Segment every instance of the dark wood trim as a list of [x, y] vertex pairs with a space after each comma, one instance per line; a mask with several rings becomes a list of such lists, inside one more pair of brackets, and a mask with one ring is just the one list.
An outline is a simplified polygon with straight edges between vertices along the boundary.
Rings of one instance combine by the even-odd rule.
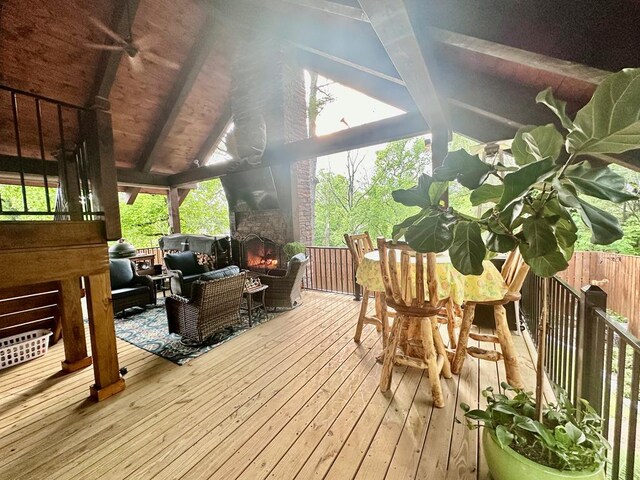
[[430, 72], [429, 66], [434, 60], [425, 58], [429, 53], [428, 46], [420, 44], [415, 34], [407, 8], [402, 0], [359, 0], [360, 5], [369, 18], [372, 26], [414, 100], [419, 110], [433, 131], [448, 130], [448, 121]]
[[219, 177], [229, 173], [284, 164], [383, 143], [404, 138], [410, 138], [430, 132], [420, 113], [413, 112], [344, 130], [325, 136], [311, 138], [295, 142], [268, 147], [263, 156], [261, 164], [254, 166], [244, 164], [239, 166], [234, 162], [222, 162], [182, 172], [171, 176], [169, 181], [174, 187]]
[[192, 189], [187, 189], [182, 188], [178, 189], [178, 205], [181, 206], [186, 199], [191, 190]]
[[[143, 172], [149, 172], [157, 157], [159, 149], [167, 138], [206, 60], [215, 46], [216, 22], [214, 14], [210, 12], [206, 21], [198, 33], [196, 43], [191, 49], [191, 53], [188, 59], [184, 62], [179, 75], [167, 100], [154, 130], [150, 136], [137, 162], [138, 169]], [[138, 188], [127, 191], [128, 197], [127, 204], [133, 204], [139, 192]]]
[[[92, 94], [90, 97], [91, 102], [95, 96], [108, 99], [124, 52], [120, 50], [104, 51], [97, 69]], [[128, 14], [125, 2], [117, 2], [112, 21], [112, 30], [124, 37], [128, 35]], [[128, 3], [129, 14], [133, 23], [139, 6], [139, 0], [129, 0]]]

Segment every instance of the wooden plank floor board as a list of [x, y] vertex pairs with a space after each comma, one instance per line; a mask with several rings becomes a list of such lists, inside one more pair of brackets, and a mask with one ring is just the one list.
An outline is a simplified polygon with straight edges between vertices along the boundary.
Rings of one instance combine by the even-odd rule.
[[[380, 336], [372, 326], [366, 326], [360, 346], [352, 341], [359, 305], [348, 296], [305, 291], [302, 305], [235, 338], [181, 367], [118, 340], [120, 364], [128, 366], [127, 390], [97, 405], [87, 400], [91, 369], [68, 375], [57, 374], [64, 353], [60, 342], [44, 357], [0, 373], [0, 479], [176, 479], [180, 478], [251, 479], [377, 479], [486, 480], [486, 470], [481, 457], [478, 433], [454, 422], [462, 401], [476, 408], [480, 399], [480, 389], [492, 384], [497, 390], [505, 372], [501, 366], [468, 358], [460, 377], [442, 381], [446, 408], [433, 409], [427, 373], [412, 368], [395, 367], [392, 388], [384, 395], [377, 390], [381, 365], [374, 360], [380, 349]], [[524, 381], [532, 388], [535, 372], [523, 337], [513, 337], [522, 360]]]

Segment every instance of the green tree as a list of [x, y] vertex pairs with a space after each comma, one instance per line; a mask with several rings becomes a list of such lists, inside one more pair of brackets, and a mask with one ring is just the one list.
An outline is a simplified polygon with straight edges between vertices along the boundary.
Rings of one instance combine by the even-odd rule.
[[140, 194], [133, 205], [128, 205], [122, 195], [120, 198], [120, 210], [122, 233], [122, 237], [135, 246], [139, 248], [153, 247], [158, 246], [157, 242], [159, 237], [165, 235], [169, 232], [167, 200], [165, 195], [145, 194]]
[[188, 233], [207, 234], [212, 235], [229, 233], [229, 214], [228, 205], [220, 179], [213, 179], [208, 181], [200, 183], [197, 189], [191, 191], [180, 208], [181, 224], [183, 232]]

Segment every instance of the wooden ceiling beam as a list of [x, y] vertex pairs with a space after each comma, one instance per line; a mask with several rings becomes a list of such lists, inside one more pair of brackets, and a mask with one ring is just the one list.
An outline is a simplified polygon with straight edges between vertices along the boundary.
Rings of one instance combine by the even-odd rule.
[[[159, 154], [160, 149], [172, 129], [187, 98], [204, 64], [214, 47], [214, 36], [217, 30], [215, 26], [216, 20], [212, 10], [198, 34], [195, 45], [191, 49], [191, 54], [184, 63], [165, 104], [159, 119], [144, 148], [137, 162], [137, 169], [142, 172], [149, 172]], [[134, 190], [127, 192], [128, 196], [127, 203], [132, 205], [139, 191]]]
[[[170, 176], [159, 174], [138, 172], [132, 169], [117, 168], [117, 180], [119, 186], [139, 187], [153, 189], [168, 189], [170, 185], [169, 180]], [[39, 179], [43, 182], [43, 174], [45, 169], [48, 177], [53, 178], [57, 178], [59, 172], [58, 168], [58, 164], [56, 160], [47, 160], [44, 165], [41, 159], [26, 157], [22, 157], [22, 171], [26, 174]], [[0, 154], [0, 172], [8, 174], [20, 174], [20, 161], [19, 157], [8, 155]], [[195, 187], [191, 184], [191, 188]]]
[[[122, 58], [124, 54], [123, 50], [103, 51], [96, 73], [93, 90], [88, 102], [92, 104], [94, 98], [97, 97], [108, 99]], [[112, 30], [124, 38], [128, 36], [129, 20], [133, 23], [139, 6], [139, 0], [129, 0], [128, 5], [123, 2], [118, 2], [118, 6], [115, 9], [111, 24]]]
[[227, 101], [221, 114], [204, 142], [200, 147], [196, 157], [200, 165], [204, 165], [206, 161], [215, 151], [219, 145], [232, 121], [232, 113], [230, 101]]
[[361, 8], [356, 7], [326, 0], [281, 0], [282, 2], [309, 8], [319, 11], [323, 13], [345, 17], [350, 19], [365, 22], [369, 22], [368, 18]]
[[405, 86], [387, 80], [385, 74], [379, 75], [373, 70], [359, 68], [349, 62], [335, 61], [324, 55], [316, 55], [306, 50], [297, 50], [295, 54], [298, 64], [302, 67], [340, 83], [378, 100], [405, 111], [415, 110], [415, 104]]
[[174, 186], [182, 187], [183, 185], [219, 177], [231, 173], [279, 165], [356, 149], [405, 138], [409, 138], [428, 133], [429, 128], [419, 112], [412, 112], [344, 130], [332, 134], [269, 147], [265, 151], [261, 164], [253, 166], [247, 164], [239, 165], [232, 161], [220, 162], [172, 175], [169, 181]]
[[402, 0], [359, 0], [360, 5], [370, 21], [372, 26], [414, 100], [419, 110], [433, 131], [448, 131], [448, 122], [440, 99], [436, 90], [428, 64], [432, 64], [432, 59], [425, 58], [425, 54], [430, 55], [427, 48], [419, 43], [413, 28], [408, 10]]

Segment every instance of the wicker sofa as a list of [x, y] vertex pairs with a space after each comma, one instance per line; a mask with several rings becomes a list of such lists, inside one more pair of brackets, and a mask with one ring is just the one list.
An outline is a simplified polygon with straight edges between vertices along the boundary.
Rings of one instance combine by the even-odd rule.
[[131, 307], [138, 306], [143, 307], [147, 305], [156, 303], [156, 292], [154, 283], [149, 276], [141, 276], [136, 273], [134, 264], [128, 259], [109, 259], [110, 271], [110, 277], [114, 315]]
[[260, 275], [261, 284], [269, 286], [265, 293], [265, 302], [267, 308], [293, 308], [299, 304], [301, 300], [302, 281], [309, 260], [304, 253], [293, 256], [288, 264], [287, 270], [284, 276]]
[[235, 275], [212, 280], [197, 280], [191, 284], [191, 299], [174, 295], [166, 299], [165, 303], [170, 333], [175, 333], [198, 343], [202, 343], [209, 337], [224, 327], [238, 323], [240, 319], [240, 305], [244, 288], [245, 274], [240, 273]]

